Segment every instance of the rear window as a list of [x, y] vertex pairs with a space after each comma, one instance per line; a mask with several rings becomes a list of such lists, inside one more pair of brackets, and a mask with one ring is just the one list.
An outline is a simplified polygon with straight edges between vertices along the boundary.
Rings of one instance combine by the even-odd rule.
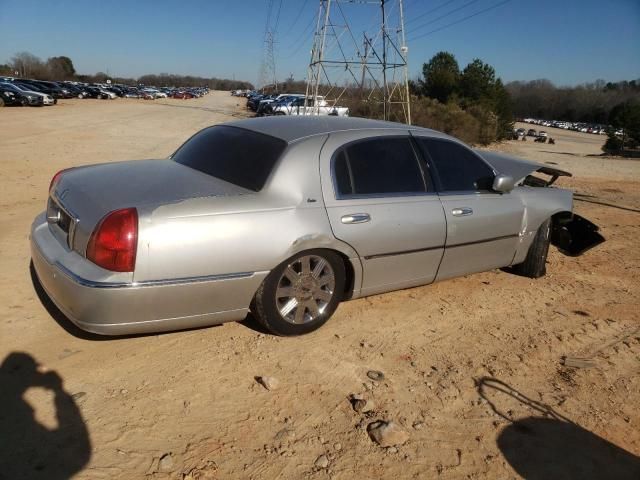
[[253, 191], [258, 191], [262, 189], [276, 162], [286, 147], [286, 141], [266, 135], [240, 128], [225, 126], [215, 126], [203, 130], [195, 135], [182, 145], [172, 157], [174, 161], [212, 176]]

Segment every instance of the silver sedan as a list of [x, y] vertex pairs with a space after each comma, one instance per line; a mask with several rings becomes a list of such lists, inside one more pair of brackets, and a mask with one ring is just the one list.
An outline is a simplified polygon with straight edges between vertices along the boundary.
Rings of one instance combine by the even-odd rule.
[[513, 272], [535, 278], [543, 275], [550, 242], [569, 255], [577, 255], [603, 241], [594, 224], [572, 213], [572, 192], [550, 186], [560, 176], [571, 174], [540, 164], [471, 149], [459, 141], [436, 131], [399, 124], [352, 118], [319, 117], [301, 118], [275, 117], [234, 122], [206, 128], [193, 136], [168, 159], [121, 162], [73, 168], [59, 172], [51, 181], [47, 209], [35, 218], [31, 232], [32, 262], [41, 284], [60, 310], [81, 329], [102, 334], [123, 334], [191, 328], [244, 319], [250, 311], [267, 329], [282, 336], [308, 333], [325, 323], [343, 300], [431, 283], [448, 278], [513, 265]]

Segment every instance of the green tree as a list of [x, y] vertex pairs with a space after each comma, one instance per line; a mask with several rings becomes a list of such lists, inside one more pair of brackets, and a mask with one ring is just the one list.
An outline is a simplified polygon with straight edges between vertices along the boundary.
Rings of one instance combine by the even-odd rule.
[[47, 67], [49, 71], [50, 78], [56, 80], [67, 80], [75, 78], [76, 72], [72, 61], [69, 57], [63, 56], [59, 56], [57, 57], [52, 57], [47, 60]]
[[0, 64], [0, 75], [5, 76], [12, 76], [14, 75], [14, 71], [10, 65], [6, 64]]
[[[624, 154], [625, 148], [637, 148], [640, 143], [640, 102], [636, 99], [630, 99], [613, 107], [609, 116], [609, 122], [612, 127], [608, 134], [608, 139], [603, 148], [604, 151], [610, 153], [620, 153]], [[621, 135], [616, 134], [616, 130], [623, 130]]]
[[489, 65], [483, 62], [479, 59], [475, 59], [465, 67], [460, 77], [459, 88], [461, 96], [472, 101], [483, 101], [487, 100], [492, 101], [495, 94], [496, 82], [495, 69]]
[[[500, 78], [496, 78], [495, 69], [479, 59], [475, 59], [465, 67], [461, 75], [459, 91], [463, 104], [470, 108], [480, 106], [485, 110], [492, 112], [495, 116], [496, 130], [496, 139], [504, 138], [511, 133], [513, 126], [513, 119], [511, 98]], [[482, 108], [472, 110], [481, 112]]]
[[434, 98], [444, 103], [450, 100], [459, 87], [460, 73], [459, 66], [453, 54], [448, 52], [440, 51], [427, 63], [423, 64], [421, 85], [424, 94], [429, 97]]

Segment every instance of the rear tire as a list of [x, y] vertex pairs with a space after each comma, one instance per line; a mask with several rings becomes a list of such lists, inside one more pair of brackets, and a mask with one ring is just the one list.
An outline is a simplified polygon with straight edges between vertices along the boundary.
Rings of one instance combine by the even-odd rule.
[[514, 273], [531, 278], [540, 278], [546, 274], [546, 262], [550, 241], [551, 217], [541, 224], [536, 234], [530, 247], [524, 262], [518, 265], [514, 266]]
[[336, 253], [329, 250], [316, 249], [299, 253], [277, 266], [265, 279], [255, 295], [252, 310], [257, 320], [268, 330], [276, 335], [289, 336], [300, 335], [314, 331], [323, 325], [335, 311], [342, 298], [345, 286], [345, 268], [341, 258]]

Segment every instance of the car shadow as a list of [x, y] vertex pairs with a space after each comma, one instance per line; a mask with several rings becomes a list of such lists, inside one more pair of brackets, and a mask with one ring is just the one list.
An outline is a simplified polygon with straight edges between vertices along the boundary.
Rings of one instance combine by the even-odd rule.
[[[509, 421], [509, 425], [500, 432], [496, 441], [498, 447], [511, 467], [522, 477], [530, 480], [569, 479], [593, 480], [608, 478], [623, 479], [640, 479], [640, 458], [576, 424], [547, 405], [529, 398], [503, 382], [494, 378], [486, 377], [476, 381], [476, 387], [481, 398], [485, 400], [496, 414]], [[504, 394], [541, 414], [515, 420], [509, 415], [499, 410], [493, 395]]]
[[268, 335], [274, 335], [270, 331], [265, 328], [255, 317], [252, 312], [249, 312], [245, 318], [245, 319], [238, 323], [258, 333]]
[[[19, 352], [12, 352], [0, 363], [0, 479], [39, 479], [56, 480], [68, 479], [83, 469], [89, 462], [91, 455], [91, 444], [88, 430], [73, 396], [64, 390], [62, 378], [54, 370], [43, 373], [35, 359], [30, 354]], [[52, 429], [36, 421], [33, 408], [24, 400], [24, 394], [31, 388], [40, 388], [50, 391], [53, 395], [57, 425]]]

